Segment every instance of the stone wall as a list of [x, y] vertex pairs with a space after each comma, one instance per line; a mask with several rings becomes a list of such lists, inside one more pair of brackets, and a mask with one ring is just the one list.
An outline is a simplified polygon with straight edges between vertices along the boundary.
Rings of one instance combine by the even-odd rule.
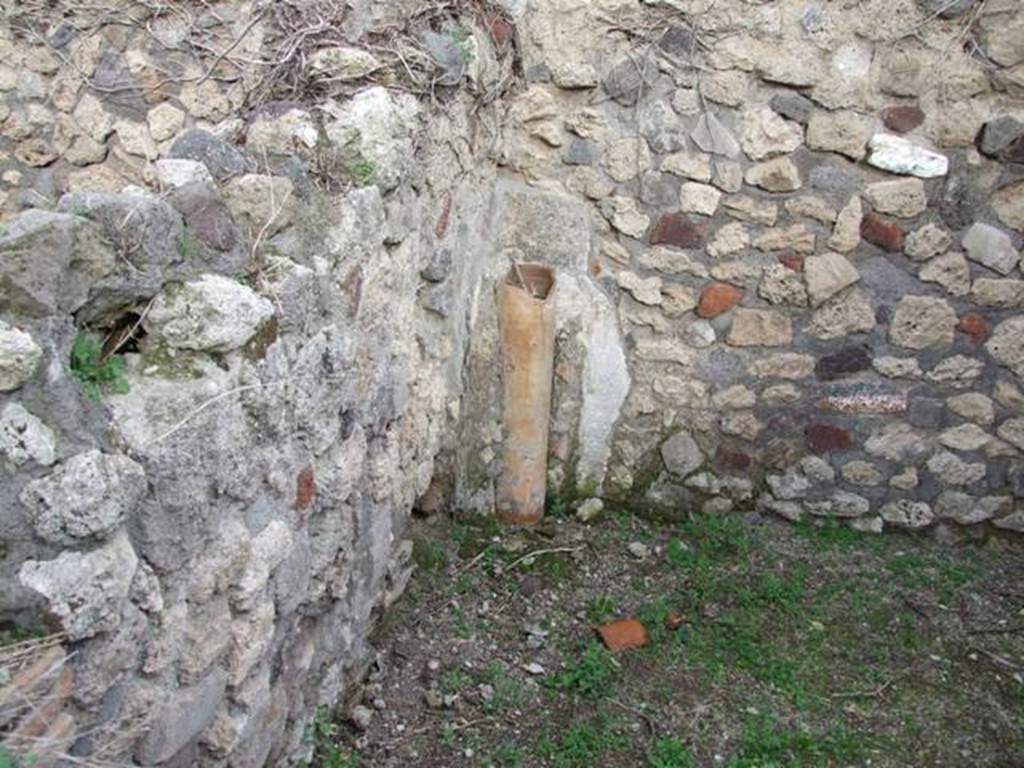
[[326, 29], [334, 45], [315, 39], [303, 78], [311, 99], [288, 103], [263, 99], [252, 60], [281, 56], [281, 32], [272, 13], [246, 4], [144, 6], [134, 3], [47, 19], [37, 7], [14, 4], [0, 33], [0, 165], [4, 185], [0, 236], [0, 609], [6, 622], [63, 632], [75, 685], [67, 711], [76, 723], [70, 749], [77, 759], [105, 764], [258, 766], [290, 764], [309, 756], [309, 726], [317, 706], [343, 705], [369, 662], [367, 639], [376, 617], [400, 594], [410, 573], [411, 543], [402, 535], [416, 501], [429, 490], [437, 456], [458, 414], [472, 291], [494, 260], [484, 242], [491, 216], [493, 116], [480, 94], [511, 65], [479, 12], [430, 17], [442, 44], [449, 24], [475, 52], [445, 89], [414, 96], [389, 61], [336, 42], [340, 30], [353, 42], [396, 30], [408, 9], [393, 3], [368, 4], [356, 15], [333, 3], [346, 27]]
[[[1024, 367], [1024, 287], [1020, 264], [1024, 208], [1024, 16], [1018, 3], [862, 2], [858, 3], [560, 0], [531, 6], [519, 19], [526, 86], [509, 107], [516, 130], [506, 149], [506, 167], [532, 186], [531, 204], [499, 204], [526, 241], [502, 243], [522, 255], [556, 262], [571, 284], [560, 301], [572, 306], [585, 284], [589, 339], [571, 331], [576, 316], [564, 306], [549, 475], [555, 501], [564, 505], [592, 496], [666, 511], [755, 509], [790, 519], [836, 519], [865, 530], [938, 526], [951, 532], [988, 522], [1012, 532], [1024, 529]], [[570, 268], [561, 250], [569, 244], [572, 261], [588, 250], [590, 260]], [[613, 307], [607, 333], [594, 324]], [[629, 370], [617, 373], [622, 352]]]
[[[557, 269], [558, 334], [549, 479], [553, 506], [590, 498], [669, 513], [743, 511], [848, 523], [861, 529], [1024, 530], [1024, 282], [1019, 261], [1024, 219], [1024, 17], [1017, 2], [653, 0], [541, 0], [442, 4], [322, 0], [316, 9], [340, 14], [314, 38], [278, 5], [97, 3], [42, 17], [38, 4], [6, 3], [0, 45], [0, 604], [6, 620], [63, 631], [74, 671], [75, 755], [165, 765], [289, 765], [308, 753], [307, 729], [316, 705], [343, 703], [365, 666], [373, 619], [399, 595], [410, 571], [404, 529], [413, 509], [492, 513], [502, 438], [495, 285], [514, 260], [546, 261]], [[128, 733], [116, 746], [88, 734]]]

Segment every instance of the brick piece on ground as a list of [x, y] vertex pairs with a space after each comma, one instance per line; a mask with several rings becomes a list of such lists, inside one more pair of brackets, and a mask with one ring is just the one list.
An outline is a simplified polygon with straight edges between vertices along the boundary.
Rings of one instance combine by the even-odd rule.
[[647, 634], [643, 625], [637, 619], [626, 619], [605, 624], [595, 629], [605, 646], [611, 651], [615, 653], [642, 647], [647, 644]]

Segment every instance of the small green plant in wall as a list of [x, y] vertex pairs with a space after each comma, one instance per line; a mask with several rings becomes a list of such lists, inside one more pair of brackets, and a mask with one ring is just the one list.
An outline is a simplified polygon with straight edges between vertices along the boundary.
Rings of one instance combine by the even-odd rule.
[[69, 369], [72, 377], [82, 385], [90, 399], [97, 401], [105, 394], [126, 394], [129, 390], [123, 359], [115, 355], [104, 356], [101, 346], [95, 337], [85, 332], [79, 332], [72, 347]]
[[360, 160], [348, 164], [345, 168], [346, 175], [355, 183], [360, 186], [367, 186], [373, 183], [375, 179], [377, 170], [373, 162], [366, 160]]

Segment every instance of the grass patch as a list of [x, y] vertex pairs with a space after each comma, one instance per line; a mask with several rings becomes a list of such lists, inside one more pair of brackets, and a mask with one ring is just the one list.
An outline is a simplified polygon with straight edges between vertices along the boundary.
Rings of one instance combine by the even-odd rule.
[[314, 746], [314, 759], [309, 765], [318, 768], [359, 768], [359, 756], [345, 748], [339, 742], [340, 726], [335, 722], [330, 709], [322, 706], [317, 709], [311, 728], [310, 736]]
[[90, 399], [98, 402], [104, 394], [126, 394], [129, 390], [123, 359], [115, 355], [104, 358], [100, 344], [92, 335], [81, 331], [74, 341], [71, 352], [69, 369], [72, 377], [80, 383]]
[[545, 736], [538, 741], [537, 750], [552, 768], [589, 768], [606, 753], [624, 746], [626, 741], [618, 734], [614, 732], [606, 718], [598, 717], [591, 723], [576, 725], [557, 738]]
[[648, 761], [648, 768], [697, 768], [697, 763], [690, 751], [683, 743], [673, 738], [664, 738], [656, 740]]
[[609, 652], [598, 641], [590, 641], [576, 657], [569, 660], [564, 671], [546, 678], [544, 684], [552, 690], [576, 693], [588, 697], [599, 697], [609, 693], [617, 670]]
[[801, 768], [805, 766], [822, 766], [847, 765], [862, 758], [868, 749], [862, 738], [842, 728], [837, 728], [821, 734], [815, 734], [803, 729], [784, 729], [770, 717], [761, 716], [752, 719], [745, 725], [741, 742], [735, 756], [726, 764], [726, 768]]

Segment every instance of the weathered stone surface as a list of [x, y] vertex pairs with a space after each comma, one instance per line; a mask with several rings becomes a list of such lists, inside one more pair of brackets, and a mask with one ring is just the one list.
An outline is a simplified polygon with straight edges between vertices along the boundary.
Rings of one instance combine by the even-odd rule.
[[274, 314], [275, 310], [271, 303], [236, 281], [217, 275], [206, 275], [198, 279], [182, 284], [172, 284], [157, 297], [144, 321], [144, 328], [153, 338], [175, 348], [217, 352], [229, 352], [242, 346], [251, 339]]
[[230, 180], [224, 189], [224, 199], [235, 219], [248, 233], [251, 240], [269, 237], [281, 231], [293, 222], [297, 206], [293, 184], [288, 178], [259, 174], [247, 174]]
[[86, 552], [63, 551], [56, 559], [45, 561], [28, 560], [19, 569], [19, 579], [23, 585], [43, 596], [47, 600], [48, 610], [59, 622], [71, 641], [82, 640], [117, 627], [138, 563], [138, 559], [126, 535], [121, 533], [102, 547]]
[[964, 236], [962, 242], [969, 258], [1003, 275], [1008, 275], [1020, 262], [1020, 255], [1007, 234], [996, 228], [978, 221], [967, 232]]
[[682, 185], [680, 190], [679, 203], [680, 210], [687, 213], [694, 213], [712, 217], [718, 208], [722, 195], [720, 191], [712, 186], [694, 182], [687, 182]]
[[803, 223], [796, 223], [786, 226], [779, 226], [767, 230], [754, 240], [753, 245], [760, 250], [769, 252], [789, 249], [802, 254], [809, 254], [815, 252], [816, 242], [816, 234]]
[[912, 218], [925, 211], [928, 205], [923, 182], [916, 178], [908, 178], [874, 183], [867, 186], [865, 190], [865, 199], [869, 202], [876, 212], [895, 216], [901, 218]]
[[727, 283], [713, 283], [708, 285], [702, 290], [697, 308], [697, 315], [703, 318], [712, 318], [729, 311], [739, 304], [744, 294], [743, 290]]
[[735, 218], [753, 223], [769, 226], [774, 226], [778, 216], [778, 208], [776, 204], [759, 200], [743, 195], [725, 197], [723, 204], [726, 213]]
[[669, 472], [680, 478], [685, 478], [698, 469], [705, 461], [704, 455], [690, 433], [684, 431], [677, 433], [662, 444], [659, 450], [665, 465]]
[[310, 113], [305, 110], [294, 108], [279, 114], [273, 113], [258, 113], [249, 125], [246, 134], [246, 148], [258, 157], [267, 154], [290, 155], [294, 154], [307, 155], [316, 147], [319, 139], [318, 131]]
[[808, 99], [793, 91], [786, 91], [773, 95], [769, 103], [773, 110], [786, 119], [806, 125], [814, 109], [814, 104]]
[[622, 196], [616, 196], [601, 201], [601, 210], [614, 228], [627, 236], [639, 239], [645, 234], [650, 224], [650, 218], [641, 211], [634, 198]]
[[651, 168], [651, 155], [646, 140], [641, 137], [621, 139], [610, 144], [605, 151], [602, 160], [603, 165], [608, 174], [616, 181], [621, 183], [635, 178]]
[[[1007, 226], [1024, 233], [1024, 182], [1014, 184], [1010, 184], [999, 189], [991, 197], [990, 202], [993, 210], [1001, 222]], [[1022, 163], [1024, 163], [1024, 138], [1021, 142]]]
[[0, 392], [8, 392], [18, 389], [34, 377], [42, 358], [42, 351], [30, 334], [8, 325], [0, 320]]
[[372, 181], [386, 191], [393, 189], [413, 162], [414, 136], [419, 127], [419, 102], [408, 94], [392, 92], [380, 85], [358, 92], [353, 98], [342, 103], [330, 102], [325, 108], [328, 118], [324, 124], [324, 134], [350, 166], [362, 165], [372, 169]]
[[943, 431], [939, 436], [939, 441], [943, 446], [960, 451], [976, 451], [987, 445], [992, 437], [976, 424], [962, 424]]
[[688, 152], [680, 152], [668, 156], [663, 159], [660, 168], [662, 172], [669, 173], [699, 182], [710, 182], [712, 178], [712, 167], [710, 155], [702, 153]]
[[752, 160], [761, 160], [778, 155], [787, 154], [803, 144], [803, 129], [797, 124], [788, 121], [766, 106], [755, 106], [744, 111], [740, 118], [740, 142], [743, 150]]
[[871, 435], [865, 443], [865, 451], [870, 455], [887, 459], [893, 462], [916, 462], [928, 452], [929, 448], [924, 436], [917, 432], [904, 422], [895, 422], [887, 425], [879, 431]]
[[796, 380], [808, 378], [813, 374], [816, 361], [814, 357], [809, 355], [796, 353], [782, 353], [756, 360], [750, 367], [751, 374], [757, 377], [766, 379], [777, 378], [792, 380]]
[[4, 457], [16, 467], [21, 467], [30, 461], [42, 466], [51, 466], [55, 460], [55, 437], [53, 431], [38, 418], [17, 402], [8, 402], [0, 411], [0, 456]]
[[1003, 115], [985, 123], [979, 138], [979, 149], [983, 154], [1003, 162], [1024, 162], [1024, 123], [1009, 115]]
[[1024, 378], [1024, 317], [1011, 317], [1001, 322], [994, 330], [991, 337], [985, 347], [995, 360], [1018, 376]]
[[949, 252], [926, 263], [917, 274], [923, 282], [931, 282], [939, 284], [950, 294], [954, 296], [965, 296], [971, 291], [970, 268], [963, 254], [956, 252]]
[[948, 383], [958, 386], [971, 383], [979, 377], [984, 367], [983, 362], [975, 358], [962, 355], [954, 355], [943, 360], [934, 366], [926, 375], [927, 380], [937, 383]]
[[[0, 230], [0, 307], [3, 311], [31, 317], [42, 317], [62, 312], [76, 312], [86, 303], [94, 283], [115, 270], [115, 257], [96, 223], [68, 214], [31, 210], [23, 213]], [[10, 366], [5, 374], [12, 389], [14, 381], [27, 375], [27, 366], [36, 358], [20, 332], [12, 333], [10, 326], [0, 326], [6, 348], [12, 350], [3, 365]]]
[[119, 527], [147, 490], [145, 474], [141, 466], [126, 456], [119, 454], [104, 454], [97, 450], [92, 450], [73, 457], [59, 466], [53, 473], [29, 483], [20, 495], [36, 533], [50, 543], [72, 545], [80, 544], [84, 540], [104, 540]]
[[154, 765], [164, 763], [176, 755], [212, 723], [223, 699], [228, 675], [222, 670], [218, 669], [211, 672], [203, 681], [192, 687], [179, 689], [170, 696], [165, 695], [153, 717], [153, 725], [136, 751], [136, 758], [144, 765]]
[[912, 232], [906, 236], [904, 245], [906, 254], [912, 261], [925, 261], [946, 252], [952, 244], [952, 238], [946, 230], [932, 223], [928, 223], [919, 229]]
[[170, 139], [178, 133], [184, 125], [185, 113], [180, 109], [168, 102], [162, 102], [148, 112], [146, 118], [151, 136], [155, 141], [162, 142]]
[[164, 158], [154, 162], [154, 168], [159, 184], [165, 188], [176, 188], [195, 183], [206, 183], [213, 184], [214, 180], [207, 167], [198, 161], [184, 159]]
[[[854, 485], [870, 487], [879, 485], [884, 479], [883, 475], [873, 463], [861, 460], [854, 460], [842, 466], [842, 476], [845, 481]], [[867, 509], [863, 511], [866, 513]]]
[[1003, 309], [1010, 309], [1024, 307], [1024, 280], [979, 278], [974, 283], [971, 288], [972, 300], [980, 306]]
[[988, 396], [980, 393], [967, 393], [947, 399], [946, 404], [950, 411], [977, 424], [984, 425], [989, 425], [993, 423], [995, 418], [995, 410], [993, 402]]
[[945, 300], [923, 296], [905, 296], [897, 306], [890, 326], [889, 335], [890, 341], [898, 346], [919, 350], [935, 345], [945, 345], [952, 344], [957, 320], [956, 314]]
[[317, 75], [324, 76], [336, 81], [345, 82], [361, 79], [381, 68], [382, 64], [377, 58], [364, 49], [341, 46], [328, 46], [317, 50], [308, 60], [308, 68]]
[[838, 294], [827, 301], [814, 312], [809, 329], [810, 333], [820, 339], [830, 339], [837, 338], [853, 333], [873, 330], [876, 324], [875, 312], [867, 293], [857, 286]]
[[727, 343], [733, 346], [783, 346], [791, 344], [793, 339], [793, 332], [790, 318], [780, 311], [741, 308], [735, 311], [727, 339]]
[[740, 153], [741, 147], [732, 132], [713, 114], [709, 112], [703, 112], [699, 117], [690, 135], [696, 145], [704, 152], [729, 158], [736, 158]]
[[985, 463], [968, 463], [949, 451], [939, 451], [929, 458], [926, 467], [939, 483], [950, 486], [960, 486], [969, 485], [978, 481], [985, 477], [986, 471]]
[[774, 305], [787, 304], [804, 308], [809, 302], [806, 288], [800, 273], [782, 264], [774, 264], [765, 268], [761, 281], [758, 286], [758, 295]]
[[635, 273], [627, 271], [620, 271], [614, 276], [620, 288], [629, 292], [636, 301], [649, 306], [656, 306], [662, 303], [662, 279], [657, 277], [642, 278]]
[[945, 176], [949, 169], [949, 162], [947, 157], [919, 146], [902, 137], [885, 134], [875, 134], [869, 142], [870, 152], [868, 163], [876, 167], [896, 174], [916, 176], [922, 178], [932, 178]]
[[833, 152], [844, 155], [854, 160], [862, 160], [867, 152], [866, 147], [872, 135], [874, 123], [871, 119], [854, 112], [841, 111], [836, 113], [817, 112], [810, 118], [807, 129], [807, 146], [812, 149]]
[[908, 500], [904, 499], [886, 504], [881, 509], [879, 513], [883, 520], [888, 524], [907, 529], [917, 529], [930, 526], [935, 518], [930, 505], [925, 502]]
[[842, 255], [835, 253], [824, 253], [826, 254], [809, 256], [804, 263], [804, 270], [808, 293], [810, 297], [812, 306], [817, 307], [836, 294], [852, 285], [860, 280], [860, 274], [854, 266]]
[[203, 163], [218, 182], [248, 172], [252, 166], [251, 162], [234, 148], [207, 131], [193, 129], [178, 137], [172, 145], [167, 156], [171, 158], [194, 160]]
[[754, 165], [746, 172], [745, 179], [746, 183], [763, 189], [770, 192], [791, 192], [801, 188], [803, 183], [797, 166], [787, 157], [781, 157]]
[[861, 197], [854, 195], [838, 214], [832, 234], [828, 242], [829, 248], [840, 253], [848, 253], [854, 250], [861, 242], [861, 227], [864, 215]]
[[1018, 448], [1024, 451], [1024, 418], [1019, 417], [1015, 417], [1002, 422], [997, 429], [997, 435]]

